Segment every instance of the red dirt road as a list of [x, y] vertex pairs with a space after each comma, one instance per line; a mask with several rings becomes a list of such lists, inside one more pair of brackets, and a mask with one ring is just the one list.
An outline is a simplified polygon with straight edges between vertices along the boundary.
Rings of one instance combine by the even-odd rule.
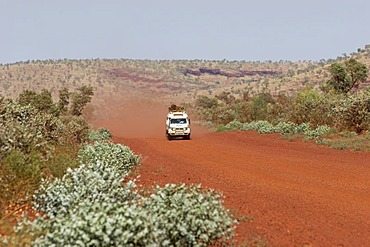
[[333, 150], [308, 143], [282, 141], [278, 135], [260, 135], [254, 132], [233, 132], [231, 133], [208, 133], [195, 135], [190, 141], [181, 140], [167, 141], [164, 137], [142, 138], [130, 138], [116, 137], [115, 141], [129, 146], [135, 152], [142, 155], [144, 160], [139, 169], [141, 183], [146, 185], [172, 183], [200, 184], [223, 192], [226, 206], [236, 213], [241, 220], [236, 229], [237, 246], [259, 239], [271, 246], [370, 246], [370, 153], [365, 153]]
[[115, 137], [115, 141], [127, 145], [135, 152], [143, 156], [143, 164], [139, 167], [140, 183], [147, 185], [172, 183], [201, 184], [206, 187], [216, 189], [225, 195], [225, 206], [233, 211], [240, 221], [236, 230], [237, 245], [244, 245], [258, 239], [270, 246], [370, 246], [370, 153], [333, 150], [310, 143], [282, 141], [279, 135], [260, 135], [254, 132], [209, 133], [194, 125], [192, 131], [192, 141], [180, 140], [167, 141], [164, 135], [165, 118], [167, 108], [160, 103], [136, 101], [127, 103], [121, 108], [104, 108], [109, 118], [94, 121], [95, 125], [108, 128]]

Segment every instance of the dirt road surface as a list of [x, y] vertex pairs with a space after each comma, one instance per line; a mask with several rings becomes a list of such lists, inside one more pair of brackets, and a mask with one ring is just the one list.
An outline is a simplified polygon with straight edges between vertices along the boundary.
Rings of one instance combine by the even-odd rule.
[[335, 150], [300, 141], [291, 142], [281, 139], [279, 135], [263, 135], [253, 132], [208, 133], [198, 128], [193, 128], [193, 140], [179, 140], [167, 141], [164, 135], [164, 120], [158, 126], [157, 135], [142, 136], [146, 129], [144, 125], [139, 127], [141, 135], [135, 135], [130, 127], [122, 132], [123, 123], [113, 118], [98, 124], [111, 130], [115, 136], [114, 141], [127, 145], [135, 152], [142, 155], [144, 161], [139, 168], [140, 184], [147, 185], [174, 183], [199, 184], [222, 192], [225, 197], [225, 206], [233, 211], [240, 221], [236, 229], [236, 245], [243, 245], [257, 241], [268, 246], [370, 246], [370, 153]]

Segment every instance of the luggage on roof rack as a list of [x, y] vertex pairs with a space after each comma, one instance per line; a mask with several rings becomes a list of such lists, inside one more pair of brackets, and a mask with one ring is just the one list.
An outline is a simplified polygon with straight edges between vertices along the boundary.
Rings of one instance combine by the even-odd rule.
[[184, 112], [185, 110], [186, 109], [182, 106], [179, 106], [175, 104], [173, 104], [168, 108], [169, 112]]

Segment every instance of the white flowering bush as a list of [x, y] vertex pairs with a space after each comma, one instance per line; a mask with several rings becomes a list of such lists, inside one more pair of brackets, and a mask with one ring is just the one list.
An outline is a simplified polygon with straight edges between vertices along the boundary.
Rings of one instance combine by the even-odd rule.
[[290, 134], [288, 133], [297, 134], [303, 134], [309, 139], [315, 139], [323, 135], [328, 134], [332, 130], [329, 126], [325, 125], [319, 125], [316, 129], [312, 129], [308, 123], [303, 123], [298, 125], [292, 122], [279, 122], [276, 126], [266, 121], [255, 121], [248, 123], [241, 123], [236, 119], [223, 127], [225, 128], [219, 127], [220, 130], [255, 130], [263, 134], [269, 133], [273, 133]]
[[155, 192], [148, 198], [144, 202], [144, 208], [153, 216], [155, 228], [160, 230], [158, 245], [161, 246], [207, 246], [219, 242], [225, 242], [233, 237], [233, 231], [236, 222], [231, 219], [229, 211], [224, 208], [221, 200], [222, 196], [211, 190], [203, 192], [201, 186], [190, 186], [188, 187], [183, 184], [179, 185], [172, 184], [168, 184], [163, 187], [157, 187]]
[[298, 125], [292, 122], [279, 122], [275, 127], [275, 131], [283, 134], [290, 133], [294, 133]]
[[127, 176], [131, 170], [131, 168], [139, 163], [139, 158], [127, 147], [120, 144], [106, 143], [96, 143], [92, 145], [87, 144], [82, 147], [79, 153], [78, 158], [82, 165], [75, 169], [68, 169], [65, 175], [61, 178], [44, 180], [35, 196], [35, 209], [43, 212], [49, 215], [66, 214], [70, 208], [77, 204], [82, 200], [94, 201], [103, 199], [107, 201], [122, 200], [135, 196], [130, 193], [132, 184], [127, 184], [127, 188], [121, 185], [123, 178]]
[[[236, 222], [230, 216], [230, 212], [223, 207], [222, 196], [211, 190], [205, 191], [199, 186], [190, 186], [170, 184], [163, 187], [157, 187], [154, 193], [147, 197], [138, 194], [128, 200], [119, 200], [113, 201], [105, 200], [80, 200], [65, 213], [61, 213], [39, 217], [34, 221], [25, 221], [16, 228], [18, 233], [23, 233], [22, 237], [31, 236], [32, 246], [205, 246], [221, 244], [226, 244], [232, 238]], [[17, 243], [15, 238], [7, 238], [6, 244]], [[136, 189], [133, 185], [130, 190], [133, 194]]]
[[332, 129], [328, 126], [326, 125], [322, 125], [313, 130], [309, 130], [305, 132], [305, 136], [306, 136], [310, 139], [315, 139], [330, 132], [331, 130]]
[[97, 142], [93, 144], [85, 144], [80, 150], [78, 154], [78, 159], [80, 163], [84, 164], [97, 163], [97, 162], [104, 163], [108, 167], [110, 166], [115, 167], [121, 172], [122, 177], [126, 175], [130, 171], [132, 167], [139, 164], [140, 160], [139, 156], [134, 154], [129, 147], [119, 144], [115, 144], [111, 142]]
[[66, 174], [60, 179], [57, 178], [53, 180], [45, 180], [41, 185], [34, 197], [34, 209], [42, 212], [51, 217], [57, 215], [67, 215], [71, 210], [75, 210], [77, 205], [83, 201], [104, 201], [113, 203], [119, 201], [126, 201], [135, 198], [137, 195], [133, 188], [135, 187], [135, 183], [129, 182], [123, 185], [122, 183], [123, 175], [127, 175], [128, 173], [124, 174], [115, 167], [111, 167], [99, 162], [87, 165], [82, 165], [78, 168], [73, 170], [68, 170]]
[[267, 133], [274, 133], [275, 131], [275, 130], [274, 126], [270, 123], [266, 121], [253, 121], [255, 122], [248, 123], [244, 123], [242, 129], [245, 130], [255, 130], [259, 132], [260, 133], [266, 134]]
[[88, 137], [89, 141], [97, 142], [102, 141], [106, 141], [112, 138], [112, 134], [105, 128], [100, 128], [97, 130], [93, 130], [89, 132]]
[[237, 120], [234, 120], [229, 123], [225, 125], [225, 129], [228, 130], [241, 130], [243, 127], [243, 123], [241, 123], [241, 122]]
[[32, 246], [113, 246], [158, 246], [158, 238], [160, 231], [156, 229], [151, 215], [137, 203], [126, 201], [127, 202], [114, 203], [107, 201], [87, 201], [85, 200], [76, 205], [75, 210], [71, 210], [67, 215], [59, 214], [54, 217], [42, 217], [33, 222], [25, 222], [20, 230], [28, 231], [30, 235], [37, 233], [33, 238]]
[[[18, 244], [20, 239], [28, 239], [33, 246], [207, 246], [211, 244], [227, 243], [232, 237], [236, 222], [232, 218], [229, 211], [223, 207], [222, 196], [211, 190], [205, 190], [198, 186], [190, 186], [170, 184], [163, 187], [156, 187], [154, 192], [148, 196], [137, 188], [134, 180], [123, 182], [122, 180], [139, 160], [128, 148], [121, 145], [105, 142], [86, 145], [80, 150], [79, 159], [82, 165], [75, 169], [69, 169], [62, 178], [44, 180], [35, 197], [34, 208], [44, 214], [33, 221], [24, 220], [17, 228], [16, 237], [9, 237], [2, 243], [9, 244]], [[114, 161], [114, 153], [120, 162]], [[126, 162], [132, 162], [129, 166]]]
[[65, 144], [74, 139], [80, 143], [83, 142], [88, 130], [88, 126], [82, 117], [68, 116], [56, 116], [50, 113], [40, 111], [30, 105], [26, 105], [24, 106], [10, 101], [0, 103], [0, 157], [14, 150], [17, 150], [27, 154], [32, 150], [36, 150], [41, 153], [46, 160], [49, 157], [57, 144]]
[[311, 130], [311, 129], [310, 125], [307, 123], [303, 123], [299, 125], [298, 125], [294, 128], [294, 132], [292, 133], [299, 133], [297, 134], [304, 133], [302, 134], [307, 133]]
[[365, 130], [368, 130], [370, 127], [370, 86], [368, 89], [358, 93], [355, 95], [346, 95], [346, 97], [339, 98], [333, 110], [333, 114], [335, 115], [338, 125], [344, 129], [355, 130], [358, 134]]
[[230, 212], [223, 207], [222, 196], [211, 190], [205, 191], [199, 186], [190, 186], [169, 184], [162, 187], [157, 187], [154, 193], [147, 197], [137, 194], [134, 186], [130, 186], [130, 191], [137, 196], [120, 200], [108, 200], [102, 198], [91, 200], [79, 200], [65, 212], [60, 211], [54, 215], [43, 216], [32, 222], [26, 221], [18, 228], [19, 232], [26, 232], [33, 236], [33, 246], [65, 246], [69, 245], [86, 246], [208, 246], [212, 244], [226, 243], [232, 238], [236, 222], [230, 217]]
[[51, 115], [46, 114], [42, 114], [32, 107], [30, 106], [23, 106], [9, 101], [4, 103], [2, 111], [0, 113], [0, 158], [14, 150], [20, 151], [24, 153], [29, 153], [32, 148], [38, 150], [47, 157], [52, 150], [52, 146], [48, 143], [47, 136], [45, 129], [46, 124], [50, 122], [52, 119]]

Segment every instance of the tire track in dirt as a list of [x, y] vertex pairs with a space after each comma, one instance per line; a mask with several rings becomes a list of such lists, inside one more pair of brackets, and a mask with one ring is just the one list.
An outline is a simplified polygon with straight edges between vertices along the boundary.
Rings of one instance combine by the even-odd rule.
[[370, 242], [370, 153], [332, 150], [309, 143], [283, 141], [276, 135], [262, 135], [252, 132], [231, 132], [229, 133], [210, 133], [202, 135], [195, 135], [191, 141], [168, 141], [164, 138], [130, 138], [116, 137], [115, 141], [130, 146], [133, 151], [144, 156], [144, 161], [139, 169], [140, 183], [147, 185], [173, 183], [200, 184], [221, 191], [225, 196], [225, 205], [238, 215], [242, 221], [238, 224], [236, 240], [241, 244], [252, 241], [259, 236], [271, 246], [338, 246], [367, 246]]

